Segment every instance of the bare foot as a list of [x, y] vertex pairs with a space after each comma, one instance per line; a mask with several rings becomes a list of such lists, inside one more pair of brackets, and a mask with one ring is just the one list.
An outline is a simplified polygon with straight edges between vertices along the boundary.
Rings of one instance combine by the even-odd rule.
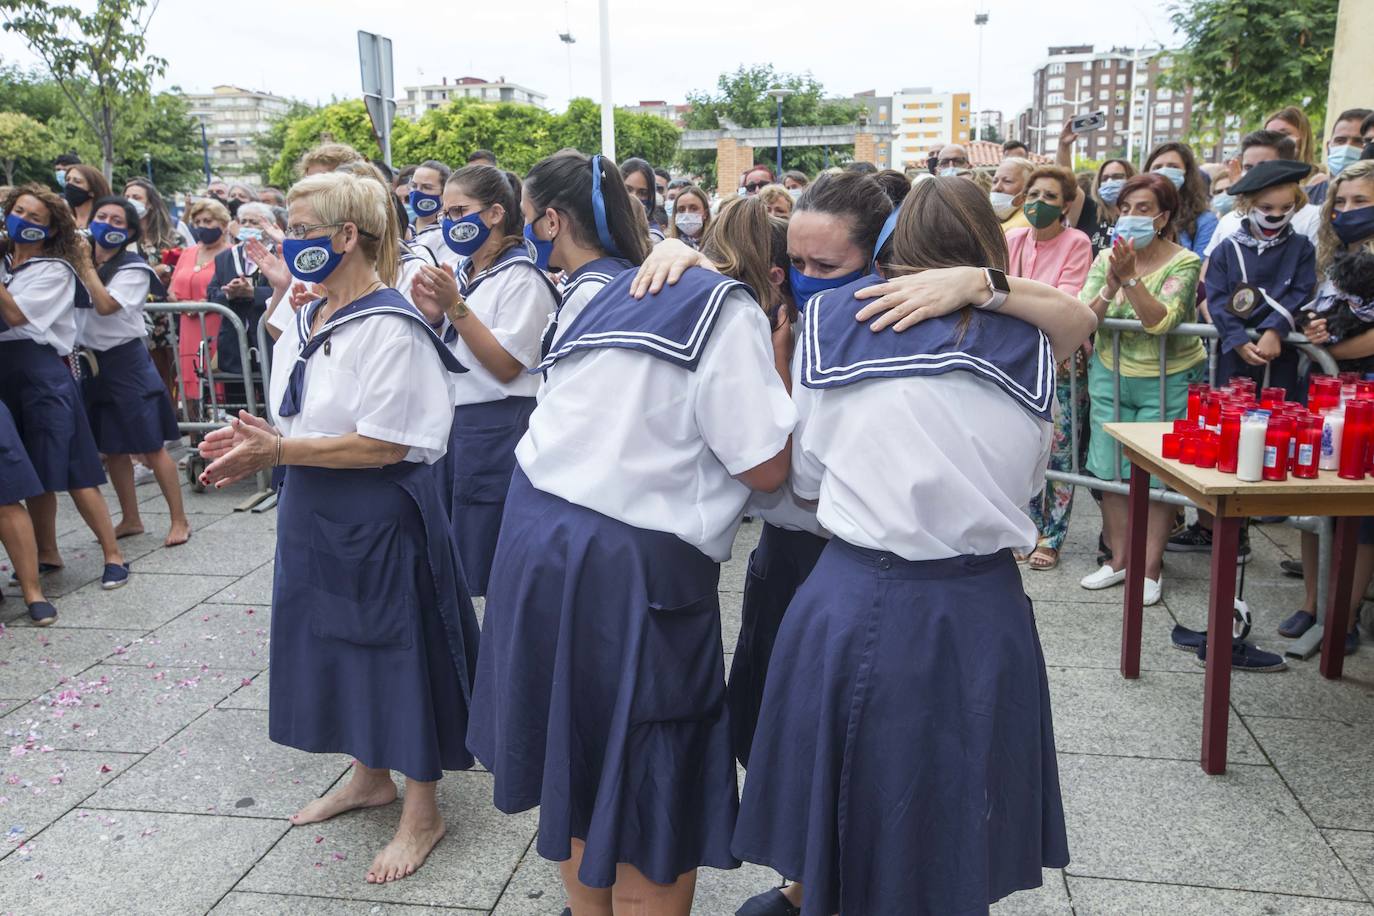
[[184, 544], [191, 538], [191, 529], [188, 520], [176, 521], [174, 520], [171, 524], [168, 536], [164, 542], [164, 547], [172, 547]]
[[296, 826], [324, 821], [351, 810], [388, 805], [397, 800], [397, 791], [389, 776], [383, 781], [360, 779], [356, 772], [345, 786], [308, 804], [288, 819]]
[[115, 533], [116, 539], [120, 539], [131, 536], [142, 534], [145, 530], [140, 520], [132, 521], [122, 519], [120, 523], [115, 527]]
[[366, 877], [367, 882], [377, 884], [399, 880], [415, 873], [435, 846], [445, 836], [446, 828], [442, 819], [436, 817], [430, 822], [417, 825], [407, 824], [404, 819], [392, 841], [375, 857]]

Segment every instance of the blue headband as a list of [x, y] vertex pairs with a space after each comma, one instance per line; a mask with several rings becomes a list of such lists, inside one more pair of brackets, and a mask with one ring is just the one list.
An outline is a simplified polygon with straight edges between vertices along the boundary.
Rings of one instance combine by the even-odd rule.
[[621, 253], [615, 244], [608, 226], [605, 204], [601, 189], [601, 178], [600, 174], [603, 157], [599, 154], [593, 156], [591, 160], [592, 172], [592, 206], [597, 234], [603, 248], [613, 257], [621, 257]]
[[893, 207], [892, 211], [886, 219], [873, 250], [872, 259], [873, 263], [876, 264], [881, 250], [894, 232], [900, 209], [900, 205]]

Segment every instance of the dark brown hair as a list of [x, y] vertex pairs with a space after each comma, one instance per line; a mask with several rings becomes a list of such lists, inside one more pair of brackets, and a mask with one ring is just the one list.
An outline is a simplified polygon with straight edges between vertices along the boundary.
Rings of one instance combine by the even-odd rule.
[[1180, 204], [1179, 192], [1170, 180], [1161, 175], [1147, 171], [1126, 180], [1118, 197], [1118, 209], [1127, 196], [1141, 189], [1150, 191], [1154, 196], [1161, 210], [1168, 213], [1168, 219], [1159, 234], [1172, 242], [1177, 239], [1178, 211]]
[[86, 183], [86, 188], [90, 192], [92, 201], [112, 195], [112, 189], [101, 171], [91, 166], [79, 163], [68, 166], [68, 173], [75, 172], [81, 175]]
[[520, 204], [522, 190], [519, 179], [513, 174], [479, 161], [456, 170], [445, 183], [456, 188], [479, 203], [484, 210], [499, 203], [503, 208], [504, 214], [501, 222], [495, 227], [504, 237], [496, 256], [515, 246], [524, 244], [523, 229], [524, 222]]
[[1056, 165], [1039, 165], [1030, 174], [1026, 183], [1027, 193], [1033, 184], [1040, 179], [1049, 179], [1059, 183], [1063, 204], [1066, 207], [1076, 199], [1079, 188], [1076, 176], [1069, 169]]
[[1145, 163], [1144, 172], [1150, 172], [1154, 162], [1162, 153], [1175, 152], [1183, 159], [1185, 176], [1182, 188], [1177, 190], [1178, 206], [1172, 210], [1174, 230], [1186, 232], [1191, 236], [1195, 236], [1199, 215], [1210, 210], [1211, 203], [1206, 184], [1190, 147], [1180, 142], [1172, 141], [1162, 144], [1154, 149]]
[[805, 189], [796, 203], [794, 214], [807, 211], [822, 213], [850, 220], [849, 240], [863, 252], [872, 252], [883, 225], [893, 206], [881, 185], [871, 176], [851, 171], [842, 171], [837, 173], [825, 173]]
[[[26, 195], [34, 197], [44, 205], [49, 215], [49, 236], [43, 243], [43, 256], [65, 259], [80, 275], [91, 263], [89, 246], [77, 229], [74, 215], [63, 199], [46, 187], [33, 183], [11, 188], [3, 202], [3, 214], [8, 216], [19, 198]], [[9, 254], [13, 247], [13, 239], [5, 244], [4, 253]]]

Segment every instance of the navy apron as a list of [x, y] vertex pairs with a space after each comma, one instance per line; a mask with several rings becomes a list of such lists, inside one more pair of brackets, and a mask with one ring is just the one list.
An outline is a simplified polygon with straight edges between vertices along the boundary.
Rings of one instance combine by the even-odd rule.
[[143, 339], [135, 338], [104, 351], [94, 351], [97, 374], [84, 377], [82, 383], [85, 407], [97, 447], [102, 454], [113, 455], [154, 453], [162, 449], [166, 441], [180, 439], [180, 434], [175, 413]]
[[0, 400], [0, 505], [11, 505], [42, 494], [44, 489], [33, 468], [8, 408], [4, 402]]
[[82, 401], [81, 393], [67, 363], [54, 348], [30, 339], [0, 341], [0, 399], [9, 409], [30, 461], [45, 492], [59, 492], [100, 486], [106, 479]]
[[[652, 881], [667, 884], [700, 865], [728, 869], [738, 864], [728, 849], [737, 811], [737, 785], [726, 705], [716, 562], [672, 534], [638, 528], [536, 489], [518, 468], [511, 482], [492, 571], [467, 745], [495, 776], [494, 804], [509, 814], [539, 806], [538, 853], [551, 861], [570, 859], [572, 837], [585, 843], [578, 879], [590, 887], [610, 887], [615, 881], [617, 863], [629, 863]], [[676, 287], [642, 303], [627, 294], [633, 271], [624, 272], [595, 295], [536, 371], [547, 371], [560, 360], [599, 346], [635, 349], [693, 371], [727, 293], [740, 285], [707, 271], [691, 270]]]

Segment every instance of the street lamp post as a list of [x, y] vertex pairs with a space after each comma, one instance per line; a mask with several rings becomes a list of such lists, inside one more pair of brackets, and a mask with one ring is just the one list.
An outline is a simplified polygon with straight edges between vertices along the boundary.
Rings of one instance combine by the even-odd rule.
[[769, 89], [766, 94], [774, 98], [776, 102], [777, 132], [776, 139], [776, 160], [777, 176], [779, 180], [783, 170], [782, 157], [783, 99], [796, 93], [792, 90], [780, 88]]
[[143, 154], [148, 181], [151, 183], [153, 182], [153, 173], [151, 161], [151, 155], [148, 151]]
[[601, 82], [601, 154], [612, 161], [616, 161], [614, 118], [614, 111], [612, 98], [610, 44], [609, 7], [608, 0], [599, 0], [599, 23]]
[[971, 138], [976, 141], [979, 137], [980, 117], [981, 112], [977, 106], [982, 104], [983, 42], [984, 26], [988, 23], [989, 15], [985, 12], [975, 13], [975, 23], [978, 33], [978, 47], [976, 93], [976, 103], [970, 106], [973, 121], [971, 127]]

